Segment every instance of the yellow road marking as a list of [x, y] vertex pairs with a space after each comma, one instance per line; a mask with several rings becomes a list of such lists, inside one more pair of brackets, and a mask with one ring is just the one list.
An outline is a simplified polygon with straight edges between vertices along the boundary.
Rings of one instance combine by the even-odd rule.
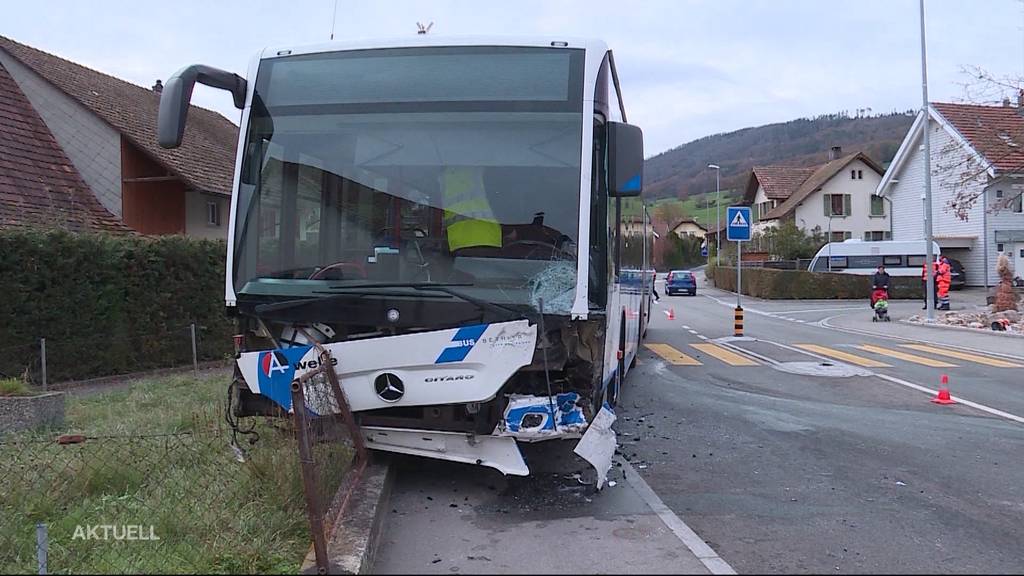
[[846, 362], [864, 367], [880, 368], [887, 367], [891, 367], [890, 365], [879, 361], [851, 354], [845, 352], [822, 346], [813, 344], [796, 344], [796, 347], [812, 352], [826, 356], [832, 357]]
[[732, 366], [755, 366], [759, 365], [757, 362], [718, 345], [707, 343], [702, 343], [698, 344], [690, 344], [693, 348], [710, 355]]
[[949, 368], [957, 367], [957, 365], [934, 359], [920, 356], [913, 355], [898, 351], [871, 345], [862, 345], [858, 347], [863, 350], [887, 356], [930, 367]]
[[937, 355], [950, 357], [995, 367], [1006, 368], [1019, 368], [1024, 367], [1023, 365], [1007, 361], [955, 350], [951, 350], [920, 344], [906, 344], [901, 347], [914, 349], [919, 351], [932, 353]]
[[699, 366], [703, 363], [667, 344], [655, 343], [653, 344], [645, 344], [646, 347], [657, 354], [667, 362], [674, 365]]

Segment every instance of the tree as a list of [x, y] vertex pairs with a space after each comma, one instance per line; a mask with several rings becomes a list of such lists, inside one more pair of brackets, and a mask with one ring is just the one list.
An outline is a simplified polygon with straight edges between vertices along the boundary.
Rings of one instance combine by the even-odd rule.
[[652, 219], [661, 224], [667, 229], [671, 229], [671, 227], [677, 224], [685, 215], [685, 210], [679, 201], [669, 200], [658, 203], [654, 208], [652, 215]]
[[757, 239], [759, 248], [769, 252], [773, 257], [783, 260], [792, 260], [804, 258], [811, 258], [826, 241], [818, 228], [809, 234], [799, 227], [791, 220], [787, 220], [776, 226], [769, 228], [759, 235]]

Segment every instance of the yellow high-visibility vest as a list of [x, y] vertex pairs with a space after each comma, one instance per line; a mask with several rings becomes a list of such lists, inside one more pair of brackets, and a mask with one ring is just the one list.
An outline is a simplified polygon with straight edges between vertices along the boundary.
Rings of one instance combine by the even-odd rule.
[[441, 182], [445, 206], [445, 222], [450, 252], [463, 248], [481, 246], [502, 247], [501, 227], [494, 215], [484, 193], [482, 175], [478, 169], [464, 168], [447, 168], [443, 173]]

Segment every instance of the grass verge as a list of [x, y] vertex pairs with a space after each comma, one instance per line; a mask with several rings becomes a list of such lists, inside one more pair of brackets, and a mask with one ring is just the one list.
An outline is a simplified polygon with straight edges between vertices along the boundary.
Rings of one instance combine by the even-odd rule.
[[[230, 444], [232, 436], [222, 419], [228, 377], [221, 373], [196, 381], [190, 376], [175, 376], [137, 382], [129, 388], [67, 399], [66, 432], [87, 435], [86, 442], [59, 446], [52, 435], [17, 434], [0, 437], [0, 573], [36, 573], [35, 524], [46, 523], [49, 534], [49, 568], [52, 573], [296, 573], [310, 541], [295, 441], [287, 421], [256, 421], [257, 440], [253, 445], [240, 439], [247, 452], [245, 462], [238, 461]], [[337, 442], [318, 445], [315, 451], [322, 483], [327, 488], [339, 480], [349, 460], [348, 449]], [[127, 540], [129, 530], [148, 539]]]

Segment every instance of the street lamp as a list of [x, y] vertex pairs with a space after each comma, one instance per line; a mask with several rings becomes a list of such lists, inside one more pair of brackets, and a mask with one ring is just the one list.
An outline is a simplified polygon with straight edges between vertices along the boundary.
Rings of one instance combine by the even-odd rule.
[[925, 0], [920, 0], [919, 4], [920, 26], [922, 98], [924, 165], [924, 233], [926, 244], [926, 322], [933, 322], [935, 305], [934, 296], [934, 278], [930, 268], [935, 257], [933, 249], [932, 197], [931, 182], [930, 107], [928, 97], [928, 85], [926, 39]]
[[709, 164], [707, 169], [712, 169], [716, 171], [716, 208], [717, 212], [716, 229], [716, 265], [720, 267], [721, 238], [720, 229], [721, 217], [720, 194], [720, 166], [713, 164]]

